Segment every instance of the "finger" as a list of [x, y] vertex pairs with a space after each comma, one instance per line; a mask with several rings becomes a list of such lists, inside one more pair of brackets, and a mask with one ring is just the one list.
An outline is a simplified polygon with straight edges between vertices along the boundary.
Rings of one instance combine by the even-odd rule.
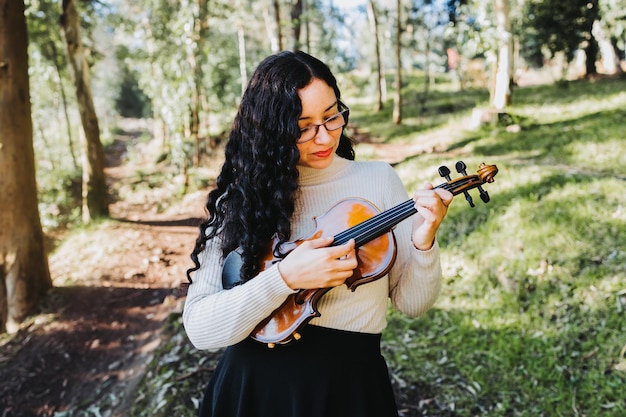
[[358, 259], [354, 256], [350, 256], [345, 259], [341, 261], [343, 265], [342, 264], [343, 269], [349, 272], [353, 271], [354, 269], [358, 267]]
[[450, 205], [453, 199], [453, 194], [446, 190], [442, 189], [433, 189], [431, 190], [418, 190], [414, 195], [414, 200], [416, 204], [416, 208], [421, 206], [428, 209], [432, 210], [436, 210], [440, 204], [446, 207]]
[[329, 257], [336, 259], [340, 259], [348, 257], [354, 253], [355, 243], [354, 239], [350, 239], [349, 241], [344, 244], [335, 246], [328, 249], [333, 249], [329, 251]]
[[419, 201], [418, 200], [435, 198], [440, 199], [441, 197], [437, 194], [437, 190], [432, 188], [425, 188], [423, 189], [418, 189], [414, 194], [413, 199], [417, 202]]
[[426, 195], [422, 194], [416, 194], [414, 199], [415, 203], [415, 208], [419, 211], [422, 209], [426, 209], [431, 211], [435, 209], [437, 205], [441, 201], [440, 197], [433, 194]]
[[416, 207], [416, 208], [418, 212], [426, 222], [431, 223], [435, 221], [436, 220], [436, 216], [431, 208], [427, 206], [421, 205], [417, 206]]
[[357, 260], [354, 256], [349, 258], [343, 258], [334, 260], [332, 264], [333, 276], [343, 279], [350, 277], [353, 273], [354, 269], [357, 268], [358, 264]]
[[329, 246], [332, 243], [334, 239], [333, 237], [320, 237], [322, 238], [313, 239], [308, 241], [310, 246], [315, 249]]
[[452, 202], [454, 197], [452, 193], [446, 190], [442, 189], [434, 189], [435, 192], [439, 197], [444, 205], [444, 206], [448, 207]]
[[350, 239], [344, 246], [347, 252], [344, 256], [348, 258], [355, 258], [355, 241], [354, 239]]

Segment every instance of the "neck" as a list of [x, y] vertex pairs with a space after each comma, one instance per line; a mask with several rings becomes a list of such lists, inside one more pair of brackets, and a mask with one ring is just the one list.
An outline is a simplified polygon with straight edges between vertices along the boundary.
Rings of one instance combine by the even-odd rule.
[[350, 162], [347, 160], [335, 155], [331, 164], [327, 167], [323, 169], [319, 169], [306, 166], [297, 166], [299, 174], [299, 181], [301, 185], [314, 185], [326, 182], [331, 178], [347, 167]]

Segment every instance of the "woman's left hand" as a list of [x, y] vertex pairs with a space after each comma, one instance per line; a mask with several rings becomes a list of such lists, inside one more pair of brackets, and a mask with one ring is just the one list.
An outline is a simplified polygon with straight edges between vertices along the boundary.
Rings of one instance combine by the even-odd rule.
[[448, 210], [448, 206], [452, 203], [453, 195], [449, 191], [439, 188], [435, 190], [432, 184], [426, 183], [423, 189], [418, 190], [414, 195], [415, 207], [420, 215], [416, 217], [413, 226], [412, 239], [413, 245], [420, 250], [429, 250], [434, 243], [437, 231]]

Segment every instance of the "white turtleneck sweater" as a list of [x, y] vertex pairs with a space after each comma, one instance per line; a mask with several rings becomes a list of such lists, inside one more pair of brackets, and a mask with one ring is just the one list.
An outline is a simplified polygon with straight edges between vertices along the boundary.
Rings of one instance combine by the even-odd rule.
[[[429, 251], [418, 251], [411, 242], [412, 218], [400, 222], [394, 229], [397, 245], [397, 258], [388, 275], [370, 283], [358, 286], [354, 292], [342, 285], [327, 292], [317, 304], [321, 316], [311, 320], [309, 324], [355, 332], [380, 333], [386, 325], [386, 313], [389, 299], [395, 308], [411, 317], [420, 315], [433, 305], [439, 295], [442, 275], [437, 241]], [[285, 283], [275, 265], [263, 271], [257, 276], [244, 284], [228, 290], [222, 288], [221, 276], [223, 260], [217, 238], [207, 242], [205, 250], [199, 255], [201, 267], [193, 276], [193, 282], [189, 287], [183, 313], [184, 326], [191, 341], [197, 349], [211, 349], [225, 347], [239, 342], [249, 336], [259, 322], [270, 315], [293, 291]], [[408, 200], [408, 195], [397, 174], [390, 165], [382, 162], [353, 162], [335, 156], [333, 163], [326, 169], [299, 167], [300, 187], [292, 220], [292, 238], [307, 238], [316, 228], [313, 218], [321, 216], [341, 200], [353, 197], [365, 198], [383, 211]]]

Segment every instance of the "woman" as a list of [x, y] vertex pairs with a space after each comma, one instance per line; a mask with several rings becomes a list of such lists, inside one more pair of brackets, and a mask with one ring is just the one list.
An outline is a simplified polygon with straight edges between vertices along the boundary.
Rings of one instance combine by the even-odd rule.
[[[182, 316], [188, 337], [198, 349], [227, 348], [208, 385], [200, 411], [201, 416], [273, 417], [398, 416], [386, 363], [380, 353], [380, 342], [389, 298], [395, 308], [413, 317], [422, 314], [434, 303], [440, 291], [441, 273], [436, 233], [453, 195], [428, 184], [413, 196], [418, 214], [398, 224], [394, 231], [397, 244], [397, 258], [388, 275], [350, 291], [343, 284], [357, 266], [354, 241], [331, 247], [332, 236], [305, 241], [278, 263], [262, 270], [257, 260], [264, 258], [273, 235], [285, 242], [310, 235], [315, 228], [313, 217], [326, 213], [337, 201], [352, 197], [366, 198], [383, 211], [409, 199], [395, 171], [387, 164], [376, 162], [355, 162], [351, 141], [343, 133], [350, 111], [341, 101], [336, 79], [324, 63], [302, 52], [283, 52], [265, 59], [256, 70], [245, 92], [225, 149], [225, 162], [206, 204], [210, 219], [202, 225], [192, 257], [196, 265]], [[301, 339], [272, 349], [248, 337], [255, 327], [298, 289], [331, 288], [317, 304], [321, 316], [313, 319], [301, 332]], [[242, 255], [241, 277], [244, 283], [226, 291], [221, 285], [223, 259], [238, 247]]]

